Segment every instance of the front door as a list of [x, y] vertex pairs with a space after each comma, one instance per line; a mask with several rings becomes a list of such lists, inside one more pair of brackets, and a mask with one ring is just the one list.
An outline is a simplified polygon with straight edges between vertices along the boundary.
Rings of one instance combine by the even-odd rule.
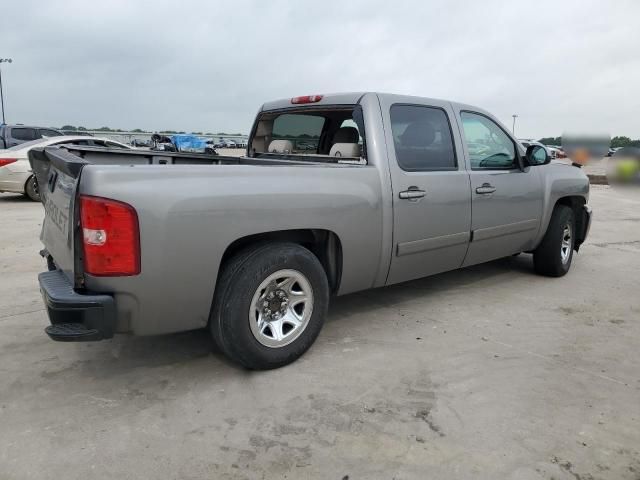
[[462, 265], [470, 237], [471, 205], [469, 177], [462, 160], [462, 146], [458, 137], [452, 134], [451, 122], [452, 110], [449, 103], [432, 100], [424, 101], [409, 97], [407, 103], [401, 103], [402, 98], [389, 97], [381, 105], [386, 125], [391, 125], [385, 132], [392, 183], [394, 222], [393, 250], [387, 285], [458, 268]]
[[471, 265], [507, 256], [530, 249], [540, 225], [542, 209], [542, 195], [541, 180], [538, 169], [527, 167], [522, 169], [518, 158], [520, 154], [514, 140], [489, 116], [477, 112], [461, 111], [459, 116], [470, 170], [472, 205], [472, 239], [464, 262], [465, 266]]

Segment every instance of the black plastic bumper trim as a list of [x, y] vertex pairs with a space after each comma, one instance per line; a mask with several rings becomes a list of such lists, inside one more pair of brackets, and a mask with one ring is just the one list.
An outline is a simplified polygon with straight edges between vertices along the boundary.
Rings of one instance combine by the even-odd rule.
[[[64, 331], [59, 328], [45, 330], [52, 339], [60, 341], [93, 341], [111, 338], [114, 334], [116, 323], [115, 302], [113, 296], [102, 294], [81, 294], [75, 291], [69, 279], [59, 270], [40, 273], [38, 277], [40, 288], [50, 321], [53, 326], [65, 324], [79, 324], [75, 333], [67, 338], [59, 334]], [[88, 331], [96, 331], [91, 335], [78, 335], [78, 330], [82, 330], [82, 326]]]

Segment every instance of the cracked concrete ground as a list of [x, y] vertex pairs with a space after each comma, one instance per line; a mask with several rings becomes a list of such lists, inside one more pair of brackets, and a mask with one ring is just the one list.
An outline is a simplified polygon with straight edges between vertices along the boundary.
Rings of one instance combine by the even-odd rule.
[[51, 342], [42, 331], [47, 322], [38, 291], [36, 274], [45, 268], [37, 253], [42, 207], [12, 195], [0, 195], [0, 479], [260, 479], [264, 478], [315, 479], [570, 479], [640, 479], [640, 192], [622, 194], [605, 186], [591, 189], [595, 216], [590, 238], [575, 258], [570, 275], [557, 280], [533, 275], [530, 255], [523, 255], [426, 279], [335, 299], [328, 321], [315, 346], [294, 365], [271, 372], [249, 372], [232, 365], [215, 352], [206, 331], [150, 338], [121, 337], [100, 343], [64, 344]]

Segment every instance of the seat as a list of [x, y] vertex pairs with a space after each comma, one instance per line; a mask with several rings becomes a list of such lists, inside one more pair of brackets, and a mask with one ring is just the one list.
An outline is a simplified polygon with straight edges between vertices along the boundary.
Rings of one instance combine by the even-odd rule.
[[269, 144], [268, 151], [270, 153], [283, 153], [288, 154], [293, 152], [293, 143], [288, 140], [274, 140]]
[[358, 143], [335, 143], [331, 148], [329, 155], [333, 157], [360, 157], [360, 149]]
[[360, 157], [360, 149], [358, 144], [359, 138], [359, 131], [354, 127], [347, 126], [339, 128], [335, 133], [333, 137], [332, 146], [329, 153], [330, 156], [341, 157]]
[[333, 136], [332, 145], [339, 143], [353, 143], [357, 144], [359, 140], [359, 134], [358, 130], [354, 127], [346, 126], [348, 127], [342, 127], [337, 130]]

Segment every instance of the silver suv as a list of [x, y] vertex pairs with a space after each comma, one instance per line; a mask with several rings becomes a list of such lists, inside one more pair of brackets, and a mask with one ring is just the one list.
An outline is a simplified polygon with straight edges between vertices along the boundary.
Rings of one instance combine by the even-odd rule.
[[0, 149], [5, 149], [27, 142], [47, 137], [60, 136], [64, 135], [62, 132], [51, 128], [41, 127], [27, 126], [19, 124], [11, 125], [4, 124], [0, 126]]

